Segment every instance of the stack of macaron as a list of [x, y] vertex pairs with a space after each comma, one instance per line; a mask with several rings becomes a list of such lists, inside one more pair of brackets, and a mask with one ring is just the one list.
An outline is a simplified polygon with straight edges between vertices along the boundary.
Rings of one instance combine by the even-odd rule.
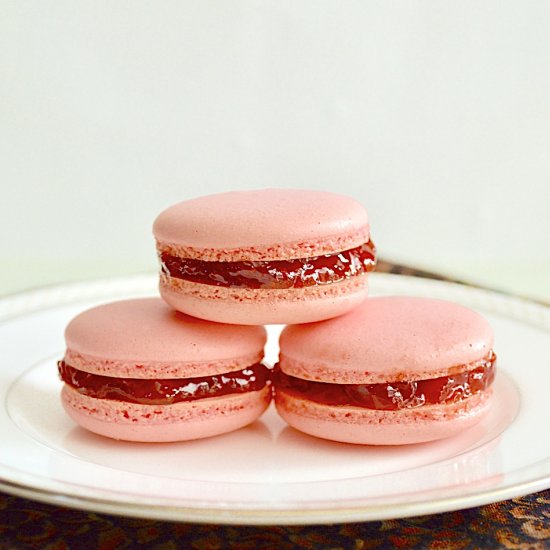
[[[158, 216], [153, 227], [160, 267], [160, 298], [130, 300], [106, 304], [84, 312], [70, 322], [65, 333], [67, 349], [58, 369], [63, 382], [62, 402], [69, 415], [85, 429], [111, 438], [145, 442], [190, 440], [229, 432], [253, 422], [267, 409], [273, 394], [277, 411], [290, 426], [314, 436], [343, 442], [375, 445], [415, 443], [451, 436], [478, 422], [489, 408], [494, 370], [493, 334], [488, 323], [477, 313], [456, 304], [435, 300], [401, 297], [368, 297], [368, 275], [376, 266], [376, 253], [365, 208], [352, 198], [321, 191], [268, 189], [225, 193], [192, 199], [172, 206]], [[281, 332], [279, 364], [269, 369], [262, 363], [267, 324], [289, 325]]]

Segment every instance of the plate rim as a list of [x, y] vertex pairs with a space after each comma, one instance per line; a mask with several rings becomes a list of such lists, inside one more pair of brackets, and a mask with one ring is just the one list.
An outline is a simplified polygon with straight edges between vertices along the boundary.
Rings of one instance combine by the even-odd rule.
[[71, 507], [81, 510], [100, 513], [166, 521], [179, 521], [228, 525], [300, 525], [344, 523], [387, 520], [442, 513], [481, 506], [530, 494], [550, 488], [550, 474], [546, 474], [521, 483], [512, 483], [506, 486], [461, 496], [444, 497], [433, 500], [370, 505], [367, 499], [362, 499], [356, 504], [339, 508], [318, 505], [311, 509], [297, 509], [243, 508], [227, 506], [216, 508], [150, 503], [146, 504], [114, 501], [110, 499], [92, 496], [79, 496], [71, 493], [38, 488], [0, 478], [0, 490], [12, 495], [58, 506]]
[[[520, 496], [550, 487], [550, 467], [545, 472], [518, 483], [512, 480], [503, 486], [484, 489], [460, 495], [408, 502], [369, 503], [367, 498], [349, 500], [341, 507], [330, 508], [321, 502], [315, 503], [315, 508], [244, 508], [237, 505], [209, 506], [194, 506], [120, 501], [103, 497], [77, 494], [73, 491], [54, 490], [16, 481], [4, 475], [7, 469], [5, 464], [0, 474], [0, 490], [13, 495], [55, 505], [70, 506], [78, 509], [110, 514], [171, 521], [187, 521], [201, 523], [255, 525], [299, 525], [392, 519], [444, 512], [483, 505]], [[82, 281], [39, 288], [0, 297], [0, 325], [22, 316], [56, 307], [92, 300], [149, 294], [157, 274], [148, 273], [121, 277]], [[461, 283], [400, 274], [374, 273], [370, 277], [401, 286], [415, 285], [435, 298], [441, 292], [448, 296], [450, 289], [470, 302], [484, 301], [483, 309], [550, 331], [550, 306], [538, 301], [485, 288], [469, 286]], [[550, 456], [513, 473], [550, 463]], [[486, 305], [488, 296], [492, 305]], [[391, 495], [395, 499], [401, 495]]]

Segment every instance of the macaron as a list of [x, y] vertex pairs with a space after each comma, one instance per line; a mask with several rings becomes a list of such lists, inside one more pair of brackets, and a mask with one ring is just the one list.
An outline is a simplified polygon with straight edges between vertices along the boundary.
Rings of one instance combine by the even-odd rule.
[[369, 298], [353, 311], [337, 318], [316, 323], [288, 326], [281, 332], [279, 369], [275, 377], [275, 402], [278, 412], [289, 425], [310, 435], [341, 442], [376, 445], [396, 445], [426, 442], [455, 435], [479, 422], [487, 412], [491, 403], [496, 358], [493, 348], [493, 332], [487, 320], [478, 313], [455, 303], [431, 299], [392, 296]]
[[334, 193], [309, 190], [281, 189], [230, 192], [200, 197], [177, 204], [162, 212], [154, 222], [153, 230], [161, 266], [160, 291], [162, 298], [177, 310], [199, 318], [218, 322], [244, 324], [299, 323], [318, 321], [340, 315], [352, 309], [367, 297], [367, 273], [375, 268], [375, 247], [371, 241], [368, 216], [364, 207], [354, 199]]
[[64, 383], [61, 394], [62, 403], [69, 416], [78, 424], [89, 431], [115, 439], [143, 442], [166, 442], [190, 440], [212, 436], [235, 430], [253, 422], [265, 411], [271, 399], [269, 372], [262, 363], [266, 334], [264, 327], [219, 324], [193, 318], [173, 310], [158, 297], [114, 302], [87, 310], [71, 320], [65, 330], [66, 350], [63, 360], [58, 363], [59, 376]]

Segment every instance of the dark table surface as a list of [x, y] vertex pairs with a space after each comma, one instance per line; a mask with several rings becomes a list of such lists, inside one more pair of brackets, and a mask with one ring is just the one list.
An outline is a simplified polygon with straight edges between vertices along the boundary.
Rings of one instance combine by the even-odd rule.
[[[227, 526], [172, 522], [121, 517], [83, 511], [40, 503], [0, 492], [0, 549], [90, 549], [113, 550], [121, 548], [143, 548], [165, 550], [184, 548], [201, 549], [216, 549], [233, 548], [254, 550], [262, 548], [278, 550], [291, 548], [320, 549], [369, 549], [402, 548], [435, 549], [550, 549], [550, 489], [526, 496], [475, 508], [433, 515], [391, 520], [316, 526]], [[444, 279], [433, 274], [381, 261], [378, 271]]]
[[550, 548], [550, 489], [542, 492], [486, 506], [447, 513], [393, 520], [328, 525], [260, 527], [254, 526], [222, 526], [207, 524], [179, 523], [118, 517], [52, 506], [0, 493], [0, 549], [98, 549], [142, 548], [164, 550], [185, 548], [200, 549], [220, 549], [229, 548], [257, 550], [262, 548], [277, 550], [296, 548], [313, 549], [376, 549], [399, 548], [430, 549], [539, 549]]

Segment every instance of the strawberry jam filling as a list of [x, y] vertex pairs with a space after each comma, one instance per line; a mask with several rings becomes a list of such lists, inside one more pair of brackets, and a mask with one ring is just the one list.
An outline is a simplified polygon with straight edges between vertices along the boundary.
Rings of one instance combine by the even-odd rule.
[[390, 411], [414, 408], [425, 405], [446, 404], [461, 401], [479, 392], [485, 391], [494, 381], [496, 355], [492, 353], [473, 369], [437, 378], [412, 381], [371, 384], [336, 384], [304, 380], [288, 375], [277, 369], [275, 377], [275, 387], [297, 397], [328, 405], [361, 407], [369, 409]]
[[58, 361], [58, 370], [61, 379], [80, 393], [94, 398], [105, 399], [141, 404], [164, 405], [232, 394], [261, 390], [269, 382], [269, 371], [263, 364], [259, 363], [238, 371], [211, 376], [179, 379], [142, 379], [118, 378], [93, 374], [78, 370], [68, 365], [63, 361]]
[[360, 246], [336, 254], [289, 260], [249, 261], [229, 262], [205, 261], [174, 256], [166, 252], [160, 254], [161, 268], [163, 273], [172, 277], [193, 282], [223, 287], [231, 287], [255, 289], [283, 289], [308, 287], [338, 282], [373, 270], [376, 263], [376, 248], [370, 240]]

